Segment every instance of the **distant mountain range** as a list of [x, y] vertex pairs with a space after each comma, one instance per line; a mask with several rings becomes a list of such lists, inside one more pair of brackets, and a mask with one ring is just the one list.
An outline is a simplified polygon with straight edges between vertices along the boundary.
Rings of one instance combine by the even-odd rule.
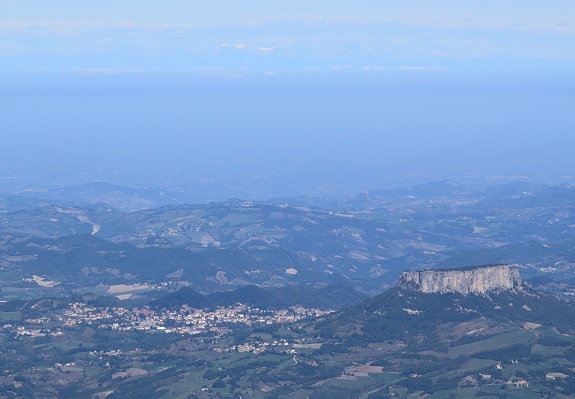
[[[570, 186], [550, 186], [520, 183], [489, 187], [469, 186], [444, 181], [411, 187], [375, 190], [349, 197], [329, 198], [286, 198], [265, 202], [256, 202], [237, 199], [198, 205], [174, 204], [131, 212], [120, 211], [108, 203], [129, 206], [178, 202], [178, 198], [154, 189], [120, 187], [100, 184], [58, 189], [43, 194], [45, 198], [11, 195], [0, 196], [0, 266], [4, 267], [6, 286], [2, 294], [7, 299], [93, 290], [101, 284], [100, 292], [109, 292], [104, 287], [139, 284], [170, 287], [171, 291], [187, 283], [205, 293], [232, 290], [243, 285], [256, 284], [266, 288], [306, 284], [343, 285], [373, 296], [394, 285], [403, 271], [425, 268], [448, 268], [470, 265], [504, 263], [520, 265], [524, 278], [545, 289], [567, 293], [575, 286], [571, 271], [575, 264], [575, 211], [575, 188]], [[33, 281], [33, 275], [55, 283], [40, 285]], [[151, 296], [155, 290], [134, 291], [133, 295]]]
[[168, 205], [188, 203], [195, 200], [193, 195], [175, 192], [149, 187], [137, 187], [116, 185], [102, 182], [97, 182], [76, 186], [69, 186], [51, 189], [22, 192], [15, 196], [4, 196], [2, 202], [4, 208], [10, 210], [20, 201], [30, 205], [44, 203], [68, 207], [92, 207], [99, 204], [105, 204], [117, 210], [124, 212], [130, 212], [145, 209], [150, 209]]

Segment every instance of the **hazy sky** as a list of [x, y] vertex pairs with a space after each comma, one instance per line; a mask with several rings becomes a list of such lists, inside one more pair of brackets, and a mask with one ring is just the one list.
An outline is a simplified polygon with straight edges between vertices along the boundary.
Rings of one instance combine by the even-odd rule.
[[324, 21], [384, 22], [390, 21], [449, 26], [498, 26], [521, 25], [534, 28], [553, 27], [559, 24], [569, 24], [573, 22], [575, 7], [571, 0], [551, 0], [543, 3], [537, 0], [507, 0], [503, 2], [494, 0], [407, 0], [402, 2], [377, 0], [333, 1], [325, 0], [278, 2], [263, 0], [218, 0], [204, 1], [182, 0], [167, 0], [160, 2], [153, 0], [102, 0], [96, 1], [54, 0], [48, 2], [41, 0], [2, 0], [2, 21], [7, 22], [31, 22], [62, 26], [82, 21], [95, 25], [108, 26], [128, 22], [149, 27], [176, 26], [219, 25], [283, 20]]
[[[206, 179], [233, 187], [236, 181], [244, 181], [244, 194], [271, 183], [287, 194], [322, 184], [347, 185], [356, 189], [413, 180], [478, 176], [509, 178], [522, 177], [575, 182], [575, 163], [571, 161], [575, 140], [575, 1], [542, 1], [529, 0], [484, 1], [459, 0], [357, 1], [295, 0], [287, 2], [259, 1], [107, 0], [93, 1], [51, 0], [0, 0], [0, 137], [0, 181], [34, 185], [29, 174], [77, 182], [92, 179], [148, 184], [187, 178]], [[233, 195], [233, 190], [221, 189], [222, 196]]]
[[0, 0], [0, 71], [95, 73], [156, 73], [160, 72], [251, 74], [318, 70], [349, 69], [371, 74], [391, 69], [448, 70], [469, 69], [469, 64], [493, 68], [516, 68], [519, 61], [540, 69], [540, 63], [561, 61], [571, 67], [575, 59], [575, 3], [568, 0], [552, 0], [544, 3], [534, 0], [478, 1], [464, 0], [411, 0], [402, 2], [361, 0], [351, 2], [326, 0], [277, 2], [255, 0], [241, 1], [127, 0], [117, 1], [27, 0]]

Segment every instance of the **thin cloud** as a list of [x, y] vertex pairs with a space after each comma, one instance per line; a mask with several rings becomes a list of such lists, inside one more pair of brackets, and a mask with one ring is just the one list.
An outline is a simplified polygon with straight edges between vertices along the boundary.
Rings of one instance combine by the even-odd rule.
[[[222, 27], [173, 28], [160, 30], [143, 29], [141, 25], [127, 25], [120, 30], [117, 22], [107, 30], [94, 25], [69, 32], [54, 31], [52, 26], [36, 21], [28, 21], [23, 26], [17, 21], [10, 27], [18, 26], [24, 30], [3, 31], [1, 45], [4, 57], [0, 70], [28, 70], [33, 67], [24, 56], [35, 55], [39, 61], [35, 63], [56, 71], [79, 65], [93, 68], [93, 73], [116, 73], [114, 67], [123, 66], [139, 71], [149, 66], [168, 72], [182, 65], [197, 67], [215, 65], [227, 70], [252, 70], [262, 74], [269, 69], [278, 70], [305, 71], [306, 68], [375, 71], [395, 70], [408, 71], [439, 71], [453, 68], [464, 60], [466, 66], [488, 61], [496, 68], [527, 60], [546, 61], [563, 60], [571, 62], [575, 57], [575, 37], [572, 33], [573, 25], [568, 23], [556, 25], [554, 32], [528, 30], [518, 25], [497, 30], [469, 29], [442, 29], [395, 23], [368, 24], [346, 23], [307, 24], [300, 22], [264, 23], [255, 26], [233, 25]], [[0, 22], [0, 29], [6, 26]]]
[[439, 66], [401, 66], [397, 69], [401, 70], [420, 71], [442, 71], [447, 69], [447, 68]]
[[402, 66], [398, 67], [378, 66], [365, 66], [359, 69], [366, 71], [444, 71], [448, 68], [441, 66]]
[[151, 72], [151, 69], [137, 68], [69, 68], [68, 71], [80, 75], [139, 75]]

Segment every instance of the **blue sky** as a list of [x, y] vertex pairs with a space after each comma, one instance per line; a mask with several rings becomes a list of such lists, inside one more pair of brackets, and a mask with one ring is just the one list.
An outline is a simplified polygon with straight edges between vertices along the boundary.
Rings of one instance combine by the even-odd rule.
[[65, 24], [77, 21], [89, 21], [95, 24], [109, 25], [129, 21], [137, 25], [161, 26], [166, 25], [221, 25], [262, 21], [292, 20], [309, 21], [327, 21], [384, 22], [394, 20], [401, 22], [443, 25], [506, 25], [519, 24], [527, 26], [548, 26], [572, 22], [574, 6], [570, 0], [550, 0], [543, 4], [537, 0], [507, 0], [503, 2], [492, 0], [436, 0], [432, 2], [424, 0], [407, 0], [402, 2], [378, 0], [332, 1], [326, 0], [278, 2], [262, 0], [213, 0], [209, 1], [167, 0], [160, 3], [156, 0], [125, 0], [119, 1], [107, 0], [93, 1], [55, 0], [48, 2], [40, 0], [2, 0], [3, 20], [30, 21], [41, 21]]

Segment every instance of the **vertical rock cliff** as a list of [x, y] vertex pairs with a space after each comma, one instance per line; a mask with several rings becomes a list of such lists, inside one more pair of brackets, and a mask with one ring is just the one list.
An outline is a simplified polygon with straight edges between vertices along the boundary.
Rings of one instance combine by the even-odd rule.
[[460, 293], [466, 295], [471, 293], [478, 294], [483, 294], [492, 291], [514, 290], [520, 287], [522, 282], [518, 269], [507, 265], [497, 265], [495, 266], [481, 266], [463, 269], [443, 270], [429, 270], [403, 273], [400, 282], [400, 286], [417, 290], [426, 293]]

